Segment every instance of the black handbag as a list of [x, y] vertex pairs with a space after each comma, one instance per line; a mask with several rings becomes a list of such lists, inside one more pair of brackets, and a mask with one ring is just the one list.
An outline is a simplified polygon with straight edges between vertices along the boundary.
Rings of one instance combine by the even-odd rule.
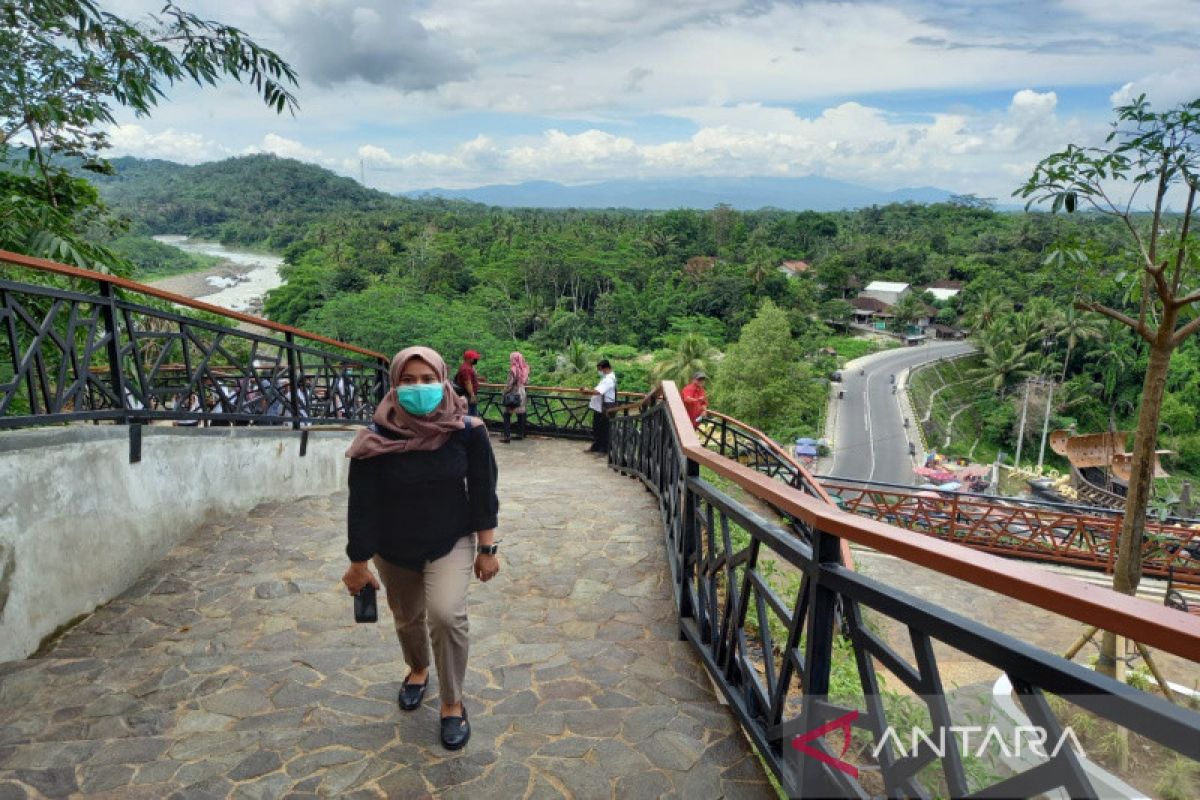
[[522, 402], [521, 393], [515, 390], [503, 393], [501, 400], [502, 405], [506, 408], [516, 408], [521, 406]]

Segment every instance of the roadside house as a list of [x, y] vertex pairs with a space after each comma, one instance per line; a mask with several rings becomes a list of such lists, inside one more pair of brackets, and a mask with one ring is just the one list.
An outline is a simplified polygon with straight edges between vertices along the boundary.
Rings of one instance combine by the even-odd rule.
[[807, 273], [812, 267], [805, 261], [801, 260], [786, 260], [781, 263], [778, 270], [789, 277], [797, 277]]
[[961, 281], [955, 281], [948, 280], [933, 282], [923, 290], [932, 295], [936, 300], [944, 302], [960, 294], [965, 284]]
[[864, 325], [879, 330], [886, 330], [892, 323], [894, 316], [891, 305], [873, 297], [867, 297], [864, 293], [850, 301], [854, 309], [854, 323]]
[[878, 300], [889, 306], [894, 306], [906, 295], [912, 290], [908, 283], [881, 281], [871, 281], [859, 295], [859, 298], [868, 298]]

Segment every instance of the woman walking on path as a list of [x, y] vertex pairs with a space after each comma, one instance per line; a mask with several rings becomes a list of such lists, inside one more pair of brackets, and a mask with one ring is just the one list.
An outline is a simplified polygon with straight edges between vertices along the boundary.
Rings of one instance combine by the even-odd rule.
[[472, 572], [485, 583], [499, 571], [494, 539], [498, 508], [496, 492], [497, 469], [486, 430], [480, 420], [466, 416], [466, 401], [452, 390], [444, 360], [430, 347], [409, 347], [396, 355], [390, 367], [391, 390], [375, 411], [372, 426], [359, 432], [346, 454], [350, 457], [347, 555], [352, 563], [342, 579], [352, 595], [367, 585], [380, 586], [367, 563], [372, 559], [383, 583], [409, 673], [399, 691], [399, 706], [406, 711], [419, 707], [424, 696], [431, 662], [436, 665], [441, 694], [441, 742], [450, 751], [462, 748], [471, 736], [462, 694], [468, 655], [467, 591]]
[[[518, 422], [518, 439], [524, 439], [526, 434], [527, 414], [527, 394], [526, 387], [528, 383], [530, 370], [526, 360], [520, 352], [511, 352], [510, 357], [510, 369], [502, 396], [503, 431], [501, 439], [502, 444], [510, 442], [510, 425], [512, 415], [516, 414]], [[519, 397], [519, 404], [510, 406], [508, 401]]]

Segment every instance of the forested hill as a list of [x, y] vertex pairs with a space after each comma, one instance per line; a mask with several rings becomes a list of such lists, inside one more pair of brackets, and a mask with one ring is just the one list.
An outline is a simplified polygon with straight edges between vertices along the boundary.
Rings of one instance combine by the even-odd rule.
[[271, 155], [254, 155], [189, 166], [166, 161], [120, 158], [112, 160], [114, 175], [89, 176], [97, 185], [105, 201], [117, 212], [132, 219], [140, 233], [184, 233], [232, 242], [286, 246], [300, 229], [318, 218], [341, 213], [380, 211], [410, 207], [413, 202], [364, 187], [354, 180], [337, 175], [321, 167]]
[[761, 177], [726, 178], [697, 176], [677, 179], [616, 180], [573, 186], [545, 181], [537, 181], [506, 185], [495, 185], [459, 190], [435, 188], [403, 193], [409, 197], [435, 196], [462, 199], [502, 207], [553, 208], [617, 208], [663, 210], [679, 208], [711, 208], [722, 203], [740, 210], [771, 208], [786, 210], [833, 211], [908, 202], [929, 203], [947, 202], [952, 196], [951, 192], [931, 187], [909, 188], [888, 192], [846, 182], [815, 176], [795, 178]]
[[[763, 210], [744, 212], [725, 206], [665, 211], [506, 209], [447, 199], [405, 199], [376, 192], [315, 166], [266, 155], [191, 167], [130, 159], [116, 161], [117, 175], [100, 180], [104, 196], [141, 231], [182, 233], [274, 249], [284, 255], [286, 284], [270, 294], [265, 309], [271, 318], [389, 353], [410, 342], [429, 343], [450, 356], [469, 346], [484, 351], [483, 375], [503, 380], [509, 350], [524, 350], [539, 381], [582, 387], [597, 356], [613, 359], [626, 389], [643, 389], [659, 374], [683, 377], [698, 363], [713, 368], [716, 406], [779, 436], [814, 434], [825, 396], [819, 378], [834, 367], [819, 356], [853, 313], [849, 300], [871, 280], [899, 281], [921, 287], [946, 280], [964, 283], [963, 294], [945, 302], [922, 298], [909, 309], [984, 332], [982, 366], [970, 379], [984, 410], [976, 436], [1008, 447], [1018, 421], [1022, 380], [1030, 374], [1054, 374], [1062, 380], [1051, 425], [1091, 431], [1126, 425], [1137, 404], [1146, 351], [1133, 336], [1071, 309], [1081, 290], [1118, 307], [1127, 306], [1129, 257], [1119, 224], [1097, 216], [1000, 213], [969, 197], [938, 204], [902, 203], [841, 212]], [[1172, 431], [1161, 443], [1181, 454], [1168, 467], [1200, 474], [1200, 348], [1190, 341], [1174, 358], [1163, 414]], [[1085, 243], [1086, 269], [1054, 247], [1063, 241]]]

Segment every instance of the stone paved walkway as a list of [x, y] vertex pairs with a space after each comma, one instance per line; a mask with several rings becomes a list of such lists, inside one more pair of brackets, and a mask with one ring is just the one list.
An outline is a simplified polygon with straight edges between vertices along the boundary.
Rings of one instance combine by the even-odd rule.
[[697, 659], [677, 637], [657, 511], [649, 493], [567, 442], [532, 440], [496, 447], [500, 460], [504, 570], [493, 582], [470, 588], [472, 654], [466, 689], [474, 736], [464, 752], [449, 755], [438, 745], [436, 685], [416, 712], [399, 712], [394, 699], [405, 669], [381, 598], [381, 625], [353, 625], [350, 599], [341, 589], [346, 494], [266, 504], [242, 520], [206, 527], [121, 596], [75, 627], [37, 658], [0, 665], [0, 799], [48, 796], [302, 798], [308, 797], [635, 798], [677, 795], [690, 798], [767, 797], [773, 794], [729, 711], [718, 703]]

